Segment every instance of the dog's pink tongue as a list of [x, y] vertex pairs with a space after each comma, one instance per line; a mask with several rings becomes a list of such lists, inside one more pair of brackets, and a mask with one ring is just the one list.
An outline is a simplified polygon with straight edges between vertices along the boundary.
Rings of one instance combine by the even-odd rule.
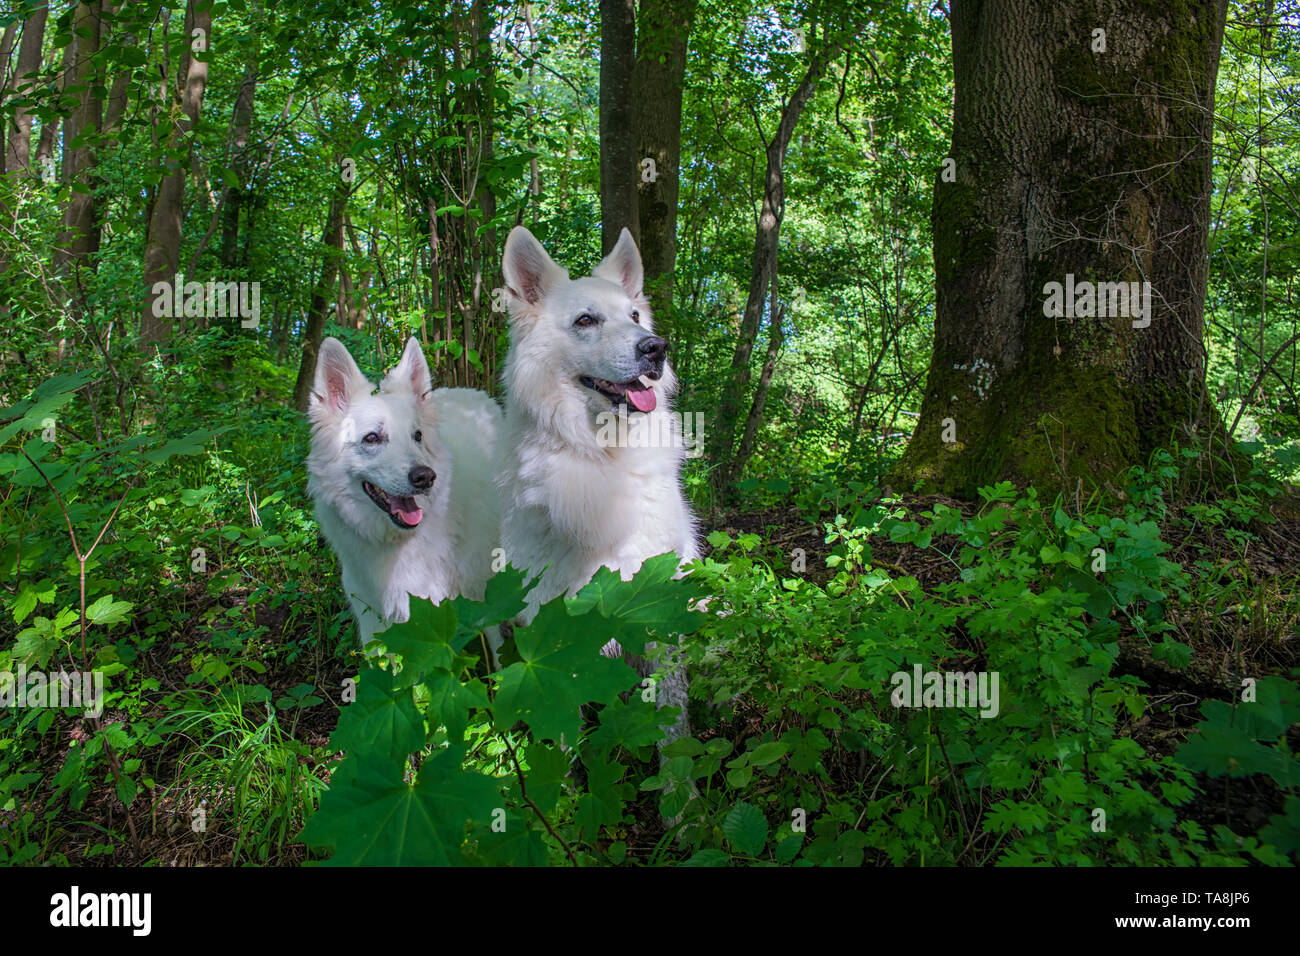
[[636, 409], [644, 413], [652, 412], [655, 408], [657, 401], [653, 388], [629, 388], [625, 393]]
[[422, 511], [412, 497], [391, 496], [390, 501], [391, 512], [400, 517], [405, 524], [412, 526], [416, 525], [422, 520]]

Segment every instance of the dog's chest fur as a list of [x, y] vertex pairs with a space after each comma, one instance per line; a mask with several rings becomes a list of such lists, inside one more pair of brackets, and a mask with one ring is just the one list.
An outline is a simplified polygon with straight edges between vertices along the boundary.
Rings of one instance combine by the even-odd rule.
[[547, 568], [530, 597], [530, 610], [559, 595], [576, 591], [602, 566], [608, 566], [629, 579], [646, 558], [672, 550], [685, 562], [698, 556], [694, 522], [679, 485], [680, 450], [671, 448], [612, 448], [593, 454], [590, 449], [576, 450], [535, 429], [525, 416], [508, 417], [507, 439], [504, 443], [502, 545], [511, 564], [537, 572]]

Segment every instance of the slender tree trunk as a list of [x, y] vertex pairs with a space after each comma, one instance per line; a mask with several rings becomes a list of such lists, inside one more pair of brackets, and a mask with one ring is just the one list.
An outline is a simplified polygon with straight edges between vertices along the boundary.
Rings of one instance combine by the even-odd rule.
[[1222, 427], [1205, 389], [1204, 315], [1215, 87], [1227, 0], [1160, 5], [1134, 0], [1080, 0], [1041, 6], [1005, 0], [951, 0], [955, 98], [952, 150], [936, 180], [932, 210], [937, 299], [934, 348], [917, 428], [895, 475], [904, 482], [923, 481], [952, 494], [973, 495], [979, 486], [1004, 478], [1075, 490], [1078, 482], [1103, 485], [1134, 464], [1143, 464], [1154, 447], [1193, 441]]
[[65, 176], [73, 186], [58, 242], [56, 259], [64, 268], [87, 266], [98, 248], [100, 236], [94, 197], [97, 137], [102, 125], [102, 102], [95, 94], [97, 80], [93, 58], [98, 51], [102, 27], [100, 2], [83, 2], [76, 5], [73, 23], [76, 47], [72, 78], [73, 88], [77, 90], [77, 105], [65, 120]]
[[[42, 123], [36, 151], [32, 160], [31, 175], [45, 178], [47, 165], [53, 161], [56, 138], [61, 120], [60, 115], [56, 114]], [[66, 45], [63, 49], [60, 68], [53, 84], [55, 90], [60, 93], [67, 87], [72, 65], [72, 58], [75, 51], [75, 41]]]
[[238, 182], [226, 188], [222, 213], [221, 262], [226, 269], [235, 269], [238, 259], [238, 237], [241, 208], [248, 186], [252, 164], [248, 143], [255, 114], [254, 109], [259, 66], [261, 9], [255, 4], [253, 10], [253, 28], [250, 32], [248, 53], [245, 61], [244, 74], [235, 102], [232, 119], [231, 164]]
[[603, 255], [612, 250], [623, 228], [627, 227], [639, 244], [640, 233], [638, 189], [640, 174], [636, 132], [633, 123], [633, 97], [636, 56], [635, 0], [600, 0], [601, 22], [601, 48], [599, 108], [602, 238]]
[[758, 431], [764, 417], [764, 411], [772, 377], [784, 342], [784, 329], [785, 307], [778, 305], [775, 275], [769, 311], [769, 335], [767, 353], [735, 456], [729, 467], [733, 480], [743, 474], [746, 465], [754, 450]]
[[[187, 159], [182, 161], [166, 160], [167, 171], [160, 184], [150, 217], [144, 259], [145, 304], [142, 313], [142, 339], [147, 342], [160, 341], [169, 336], [171, 319], [154, 315], [152, 289], [157, 282], [173, 282], [179, 263]], [[208, 77], [208, 63], [193, 56], [195, 47], [206, 50], [211, 37], [211, 6], [202, 0], [190, 0], [185, 23], [185, 43], [173, 93], [172, 126], [166, 137], [170, 152], [189, 142], [189, 133], [199, 120]]]
[[[35, 81], [26, 78], [40, 70], [42, 47], [44, 39], [48, 13], [48, 5], [42, 5], [31, 14], [24, 23], [16, 62], [10, 87], [20, 95]], [[6, 135], [4, 170], [10, 172], [24, 171], [30, 173], [30, 139], [33, 115], [29, 109], [20, 107], [16, 110]]]
[[314, 377], [316, 363], [325, 323], [328, 317], [331, 303], [336, 300], [335, 291], [343, 251], [344, 219], [349, 192], [348, 186], [340, 178], [332, 196], [322, 238], [323, 256], [320, 278], [313, 291], [306, 319], [302, 356], [293, 394], [295, 408], [306, 413]]
[[[106, 135], [116, 134], [120, 131], [128, 104], [130, 90], [133, 82], [132, 69], [123, 67], [113, 78], [104, 110], [103, 130]], [[134, 47], [138, 45], [138, 35], [130, 29], [120, 39], [120, 44], [125, 47]], [[115, 9], [115, 17], [125, 10], [120, 3]]]
[[[13, 49], [18, 37], [19, 20], [8, 24], [0, 41], [0, 107], [17, 84], [10, 81], [17, 78], [11, 76], [11, 69], [14, 65], [13, 60]], [[5, 145], [8, 135], [7, 124], [0, 122], [0, 174], [6, 172], [7, 149]]]
[[676, 252], [676, 224], [680, 177], [680, 148], [683, 92], [688, 38], [696, 8], [696, 0], [641, 0], [636, 33], [637, 52], [632, 85], [637, 163], [651, 158], [655, 166], [638, 177], [638, 242], [645, 274], [645, 288], [653, 303], [656, 333], [670, 338], [673, 313], [673, 275]]
[[785, 208], [784, 162], [789, 143], [805, 107], [815, 91], [818, 82], [831, 60], [839, 54], [840, 46], [831, 46], [813, 56], [802, 79], [783, 109], [777, 130], [765, 149], [766, 159], [763, 197], [757, 222], [749, 291], [739, 327], [729, 375], [723, 390], [711, 444], [711, 461], [720, 466], [716, 473], [719, 493], [725, 495], [737, 475], [732, 450], [740, 408], [750, 380], [750, 360], [760, 324], [767, 291], [776, 277], [780, 230]]

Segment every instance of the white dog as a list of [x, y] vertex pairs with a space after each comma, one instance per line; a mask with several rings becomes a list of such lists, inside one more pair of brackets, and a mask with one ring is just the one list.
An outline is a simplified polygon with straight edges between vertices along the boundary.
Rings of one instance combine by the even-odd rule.
[[[668, 406], [677, 384], [666, 358], [667, 342], [654, 334], [639, 252], [626, 228], [614, 248], [589, 277], [571, 280], [527, 229], [517, 226], [508, 236], [502, 269], [510, 293], [511, 341], [503, 375], [507, 396], [506, 432], [501, 445], [502, 543], [507, 561], [539, 577], [522, 620], [531, 620], [539, 605], [559, 595], [577, 593], [603, 565], [629, 579], [647, 558], [672, 550], [684, 563], [698, 557], [695, 521], [681, 489], [679, 474], [684, 454], [680, 424]], [[659, 685], [658, 704], [683, 708], [669, 740], [689, 732], [686, 717], [687, 683], [684, 670], [674, 663]], [[646, 661], [630, 661], [646, 677], [651, 669]], [[622, 652], [613, 641], [602, 653], [615, 657]]]
[[363, 646], [390, 624], [409, 619], [409, 594], [437, 601], [461, 595], [481, 600], [499, 541], [499, 508], [493, 480], [493, 460], [502, 418], [499, 407], [486, 393], [464, 388], [433, 389], [429, 367], [415, 337], [408, 340], [400, 363], [383, 378], [377, 393], [340, 341], [328, 337], [321, 345], [308, 415], [313, 423], [308, 490], [315, 501], [318, 524], [341, 562], [344, 588], [356, 618]]

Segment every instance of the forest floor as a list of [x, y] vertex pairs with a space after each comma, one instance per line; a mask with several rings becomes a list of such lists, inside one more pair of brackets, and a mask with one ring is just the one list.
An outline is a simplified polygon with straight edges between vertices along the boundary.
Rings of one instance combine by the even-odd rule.
[[[1222, 586], [1266, 607], [1170, 605], [1170, 620], [1177, 627], [1177, 639], [1194, 649], [1190, 665], [1181, 671], [1153, 658], [1146, 641], [1128, 630], [1121, 634], [1118, 671], [1140, 677], [1150, 707], [1127, 728], [1127, 734], [1153, 753], [1171, 754], [1198, 719], [1201, 700], [1232, 700], [1240, 693], [1243, 676], [1291, 675], [1300, 665], [1295, 635], [1300, 632], [1300, 598], [1281, 589], [1300, 566], [1300, 515], [1294, 509], [1255, 529], [1256, 538], [1242, 560], [1223, 563]], [[65, 817], [68, 838], [61, 841], [70, 863], [86, 865], [230, 865], [239, 855], [240, 833], [223, 819], [221, 789], [178, 786], [141, 791], [128, 816], [110, 781], [88, 796], [77, 823]], [[290, 733], [303, 773], [326, 779], [330, 758], [319, 757], [337, 720], [337, 704], [324, 688], [337, 688], [356, 671], [356, 659], [318, 649], [284, 661], [269, 652], [266, 672], [255, 676], [276, 697], [299, 684], [309, 684], [332, 705], [302, 709]], [[192, 673], [191, 656], [214, 639], [213, 610], [245, 604], [247, 592], [234, 589], [212, 598], [196, 583], [188, 594], [188, 627], [136, 662], [140, 677], [157, 680], [161, 691], [183, 689]], [[788, 554], [796, 548], [805, 549], [809, 579], [822, 586], [830, 576], [824, 532], [792, 507], [726, 513], [707, 524], [734, 537], [746, 533], [761, 536], [767, 553]], [[1282, 796], [1263, 774], [1236, 780], [1199, 780], [1202, 790], [1188, 812], [1205, 828], [1220, 823], [1256, 829], [1282, 809]], [[943, 554], [944, 540], [927, 549], [873, 537], [871, 564], [916, 578], [927, 590], [955, 578], [959, 568]], [[178, 736], [154, 750], [147, 774], [157, 781], [185, 781], [194, 749], [203, 742], [199, 733]], [[1206, 551], [1237, 555], [1240, 551], [1229, 542], [1199, 539], [1174, 540], [1165, 556], [1198, 575], [1206, 575]], [[653, 847], [664, 832], [650, 797], [636, 804], [636, 818], [627, 835], [628, 849]], [[762, 714], [740, 697], [725, 721], [707, 734], [739, 739], [762, 730]], [[86, 740], [90, 723], [62, 716], [68, 734], [46, 734], [42, 764], [47, 773], [56, 774], [64, 761], [67, 737]], [[257, 624], [266, 626], [267, 650], [294, 637], [289, 606], [253, 608]], [[905, 496], [900, 505], [913, 514], [941, 503], [971, 516], [978, 505], [934, 496]], [[135, 835], [112, 855], [81, 855], [103, 837], [103, 828]], [[267, 863], [293, 866], [307, 859], [303, 846], [282, 840], [283, 851]], [[200, 793], [205, 793], [208, 828], [198, 839], [191, 828]], [[106, 712], [104, 723], [128, 720], [126, 713]], [[1300, 750], [1300, 729], [1292, 728], [1291, 750]]]

